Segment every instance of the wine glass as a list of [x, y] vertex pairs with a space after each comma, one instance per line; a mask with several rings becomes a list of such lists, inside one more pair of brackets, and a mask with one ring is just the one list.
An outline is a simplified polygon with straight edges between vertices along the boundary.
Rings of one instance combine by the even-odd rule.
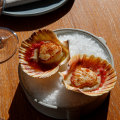
[[14, 55], [18, 47], [18, 41], [19, 43], [18, 38], [15, 32], [8, 28], [2, 27], [0, 27], [0, 63], [1, 63], [8, 60], [9, 59]]

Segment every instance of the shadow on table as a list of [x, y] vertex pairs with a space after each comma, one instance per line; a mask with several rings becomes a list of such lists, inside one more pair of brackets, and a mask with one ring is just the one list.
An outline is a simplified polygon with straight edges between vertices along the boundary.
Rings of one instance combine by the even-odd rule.
[[[92, 113], [85, 116], [83, 116], [79, 119], [82, 120], [107, 120], [107, 116], [109, 103], [110, 94], [109, 94], [103, 104], [93, 112]], [[94, 104], [93, 103], [93, 105], [94, 105]]]
[[52, 12], [42, 15], [31, 17], [16, 17], [6, 16], [4, 15], [0, 16], [0, 26], [3, 27], [7, 27], [15, 31], [27, 31], [32, 30], [39, 29], [48, 25], [56, 21], [62, 17], [69, 12], [74, 2], [74, 0], [68, 0], [63, 6]]
[[40, 113], [33, 108], [28, 101], [23, 91], [21, 85], [20, 87], [20, 83], [17, 88], [16, 92], [11, 105], [9, 111], [9, 119], [7, 120], [40, 120], [38, 119], [45, 120], [54, 120], [51, 118], [49, 118]]
[[[35, 110], [28, 101], [23, 91], [21, 85], [20, 87], [20, 83], [17, 88], [16, 92], [11, 105], [9, 111], [9, 119], [7, 120], [57, 120], [52, 118], [51, 118], [44, 115]], [[109, 94], [108, 96], [104, 103], [94, 112], [88, 115], [80, 117], [80, 118], [77, 119], [79, 120], [106, 120], [107, 118], [107, 114], [109, 102]]]

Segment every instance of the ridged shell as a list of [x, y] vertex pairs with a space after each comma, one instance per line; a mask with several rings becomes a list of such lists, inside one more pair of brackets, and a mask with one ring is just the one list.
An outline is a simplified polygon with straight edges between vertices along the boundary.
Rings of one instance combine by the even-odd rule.
[[[62, 43], [58, 40], [56, 34], [50, 30], [49, 30], [43, 29], [45, 30], [39, 30], [38, 32], [34, 32], [29, 39], [26, 40], [22, 42], [21, 46], [19, 50], [19, 61], [24, 72], [33, 77], [43, 78], [48, 77], [54, 74], [59, 70], [59, 66], [60, 66], [66, 63], [69, 59], [68, 43], [68, 41], [66, 41]], [[61, 46], [64, 54], [64, 58], [58, 65], [51, 69], [47, 71], [41, 71], [34, 69], [29, 65], [28, 61], [25, 60], [25, 54], [28, 48], [29, 48], [33, 45], [31, 44], [38, 43], [41, 41], [50, 41]]]
[[[90, 56], [84, 55], [76, 55], [78, 56], [73, 56], [70, 60], [68, 64], [68, 69], [66, 71], [62, 72], [60, 72], [60, 74], [63, 78], [63, 82], [65, 86], [68, 90], [71, 90], [77, 92], [82, 93], [86, 95], [93, 96], [97, 96], [101, 95], [105, 93], [108, 93], [113, 87], [114, 89], [114, 86], [116, 82], [117, 78], [115, 70], [112, 68], [111, 64], [110, 64], [105, 60], [104, 60], [99, 57], [95, 57], [94, 55]], [[94, 68], [98, 66], [102, 66], [107, 73], [107, 75], [105, 81], [101, 87], [98, 87], [100, 88], [92, 91], [83, 91], [82, 89], [75, 87], [72, 86], [66, 82], [66, 79], [70, 72], [72, 72], [72, 70], [73, 70], [75, 66], [79, 61], [79, 63], [80, 65], [85, 68]]]

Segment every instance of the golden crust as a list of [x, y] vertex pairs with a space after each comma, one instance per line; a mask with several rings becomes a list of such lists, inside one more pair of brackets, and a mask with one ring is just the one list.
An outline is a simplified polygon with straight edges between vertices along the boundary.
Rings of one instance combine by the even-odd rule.
[[97, 84], [98, 84], [97, 78], [97, 74], [91, 70], [87, 68], [82, 68], [81, 66], [77, 66], [73, 72], [72, 73], [71, 81], [76, 85], [74, 86], [77, 86], [81, 89], [85, 87], [92, 87]]
[[40, 61], [46, 64], [51, 64], [57, 62], [59, 62], [61, 59], [63, 55], [62, 54], [62, 47], [59, 45], [57, 45], [52, 42], [48, 42], [42, 45], [41, 46], [39, 50], [39, 58], [42, 60]]

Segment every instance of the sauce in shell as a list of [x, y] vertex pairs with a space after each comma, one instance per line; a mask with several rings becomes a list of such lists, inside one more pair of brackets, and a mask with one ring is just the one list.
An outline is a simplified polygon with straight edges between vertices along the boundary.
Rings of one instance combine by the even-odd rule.
[[25, 53], [25, 60], [28, 62], [29, 66], [33, 67], [32, 68], [42, 72], [42, 71], [45, 72], [43, 71], [48, 71], [56, 67], [59, 63], [60, 62], [56, 62], [53, 64], [45, 64], [40, 61], [40, 59], [37, 61], [39, 62], [37, 62], [30, 58], [33, 56], [35, 48], [36, 49], [38, 49], [38, 53], [39, 55], [39, 50], [41, 46], [42, 45], [46, 42], [42, 41], [41, 42], [35, 43], [34, 42], [30, 48], [27, 48], [26, 52]]
[[[100, 86], [96, 89], [100, 89], [98, 88], [100, 87], [102, 87], [105, 81], [107, 73], [104, 69], [103, 67], [99, 67], [99, 66], [92, 68], [91, 67], [85, 68], [82, 66], [78, 64], [77, 64], [73, 70], [72, 73], [71, 80], [70, 78], [71, 82], [72, 87], [73, 86], [81, 89], [85, 87], [89, 87], [90, 88], [98, 84], [100, 84], [98, 85]], [[96, 79], [100, 79], [100, 83], [98, 83], [98, 80]], [[96, 90], [95, 88], [94, 90]]]

